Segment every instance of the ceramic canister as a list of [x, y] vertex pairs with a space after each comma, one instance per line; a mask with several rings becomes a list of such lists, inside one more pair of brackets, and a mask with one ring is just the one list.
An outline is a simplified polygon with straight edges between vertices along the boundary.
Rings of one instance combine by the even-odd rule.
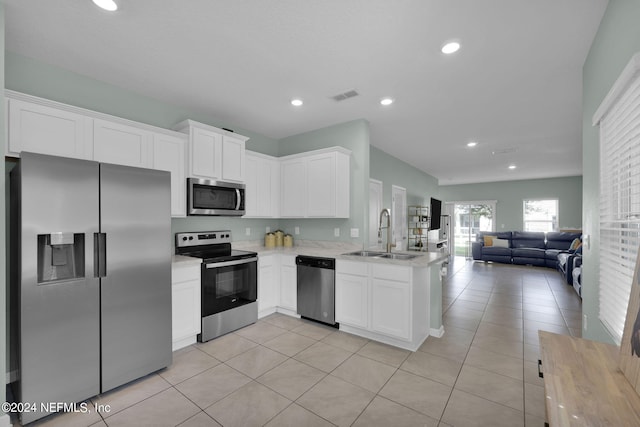
[[293, 237], [289, 234], [288, 234], [284, 236], [284, 247], [293, 247]]
[[275, 247], [276, 243], [276, 237], [274, 233], [273, 233], [270, 232], [265, 234], [265, 247], [270, 248], [271, 248]]
[[275, 236], [275, 242], [276, 246], [283, 246], [284, 242], [284, 233], [282, 230], [278, 230], [274, 232]]

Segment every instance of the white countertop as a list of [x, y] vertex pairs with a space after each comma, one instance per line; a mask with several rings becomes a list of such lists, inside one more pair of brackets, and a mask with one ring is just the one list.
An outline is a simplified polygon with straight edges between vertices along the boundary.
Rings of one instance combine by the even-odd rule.
[[[256, 252], [260, 255], [265, 256], [271, 254], [286, 254], [294, 256], [300, 255], [322, 257], [361, 262], [370, 262], [382, 264], [390, 264], [417, 267], [427, 267], [431, 265], [445, 261], [447, 258], [447, 253], [441, 252], [391, 251], [394, 253], [405, 253], [419, 256], [409, 260], [397, 260], [384, 258], [356, 256], [352, 255], [345, 255], [346, 253], [358, 251], [362, 249], [361, 247], [353, 244], [337, 242], [313, 242], [307, 241], [303, 244], [292, 247], [283, 247], [267, 248], [254, 242], [237, 242], [232, 244], [234, 249], [238, 249]], [[176, 266], [186, 266], [190, 264], [200, 264], [202, 260], [198, 258], [178, 255], [173, 255], [172, 263]]]
[[257, 252], [259, 255], [278, 254], [289, 254], [295, 256], [299, 255], [323, 257], [362, 262], [373, 262], [383, 264], [391, 264], [418, 267], [427, 267], [431, 265], [445, 261], [449, 255], [443, 252], [391, 251], [394, 253], [404, 253], [414, 255], [418, 255], [418, 257], [408, 260], [398, 260], [383, 258], [346, 255], [344, 254], [361, 250], [360, 246], [340, 244], [335, 247], [331, 247], [328, 245], [324, 247], [300, 245], [289, 248], [282, 247], [268, 248], [259, 245], [249, 246], [243, 245], [237, 248], [239, 249]]

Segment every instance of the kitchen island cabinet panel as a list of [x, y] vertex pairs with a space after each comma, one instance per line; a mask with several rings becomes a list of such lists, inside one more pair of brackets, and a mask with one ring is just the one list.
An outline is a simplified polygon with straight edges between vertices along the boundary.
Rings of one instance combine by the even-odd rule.
[[412, 294], [412, 288], [411, 283], [393, 281], [383, 279], [373, 278], [371, 282], [371, 292], [372, 296], [371, 309], [371, 329], [376, 332], [391, 336], [392, 337], [407, 340], [411, 340]]
[[365, 275], [359, 275], [340, 273], [336, 273], [336, 298], [335, 302], [336, 310], [336, 322], [341, 324], [364, 328], [369, 328], [369, 292], [368, 277]]

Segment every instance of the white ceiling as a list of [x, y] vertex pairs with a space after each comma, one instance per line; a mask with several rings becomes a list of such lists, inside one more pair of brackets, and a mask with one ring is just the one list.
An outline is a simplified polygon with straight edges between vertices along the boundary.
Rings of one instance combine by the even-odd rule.
[[[90, 0], [5, 0], [6, 49], [170, 103], [212, 115], [230, 125], [243, 127], [276, 139], [363, 117], [371, 123], [371, 144], [438, 178], [440, 185], [582, 175], [581, 111], [582, 67], [608, 0], [225, 0], [117, 0], [121, 9], [113, 14], [97, 9]], [[448, 39], [460, 39], [463, 48], [456, 54], [447, 57], [438, 50]], [[353, 88], [361, 95], [338, 104], [329, 97]], [[384, 95], [397, 100], [390, 108], [378, 105]], [[294, 96], [304, 99], [304, 107], [294, 108], [289, 102]], [[479, 141], [473, 150], [465, 146], [469, 140]], [[512, 163], [518, 166], [514, 171], [506, 168]]]

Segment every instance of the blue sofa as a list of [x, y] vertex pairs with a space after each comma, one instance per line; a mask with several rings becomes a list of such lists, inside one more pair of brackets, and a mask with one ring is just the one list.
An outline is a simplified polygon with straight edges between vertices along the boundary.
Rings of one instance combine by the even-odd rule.
[[[535, 232], [509, 231], [507, 232], [481, 232], [477, 234], [476, 241], [472, 243], [472, 255], [474, 260], [478, 260], [525, 265], [544, 266], [557, 269], [557, 257], [560, 252], [568, 250], [573, 240], [580, 237], [581, 233], [555, 232]], [[488, 247], [484, 245], [484, 236], [491, 236], [500, 240], [506, 247], [493, 245]]]

